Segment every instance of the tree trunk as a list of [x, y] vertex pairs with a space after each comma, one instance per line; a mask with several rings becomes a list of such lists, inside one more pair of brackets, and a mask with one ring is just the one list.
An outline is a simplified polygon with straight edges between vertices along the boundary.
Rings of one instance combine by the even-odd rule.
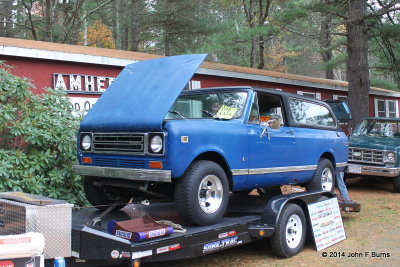
[[370, 85], [369, 72], [368, 49], [368, 45], [367, 26], [365, 18], [366, 10], [366, 0], [353, 0], [347, 1], [346, 12], [348, 18], [346, 22], [347, 46], [347, 54], [348, 52], [346, 74], [348, 82], [348, 101], [353, 115], [353, 119], [350, 123], [350, 127], [353, 128], [360, 122], [362, 118], [369, 116], [369, 99]]
[[138, 51], [139, 41], [139, 9], [138, 0], [131, 0], [131, 51]]
[[7, 37], [13, 37], [13, 33], [12, 29], [13, 29], [12, 25], [13, 15], [13, 0], [3, 0], [5, 1], [0, 1], [0, 36]]
[[[322, 19], [321, 24], [321, 28], [319, 38], [320, 47], [324, 50], [320, 53], [323, 61], [325, 63], [329, 62], [332, 58], [331, 41], [332, 40], [331, 31], [330, 24], [331, 26], [331, 15], [329, 14], [323, 14], [324, 16]], [[328, 79], [334, 79], [334, 74], [333, 69], [325, 69], [325, 77]], [[325, 4], [329, 4], [330, 0], [324, 0]]]

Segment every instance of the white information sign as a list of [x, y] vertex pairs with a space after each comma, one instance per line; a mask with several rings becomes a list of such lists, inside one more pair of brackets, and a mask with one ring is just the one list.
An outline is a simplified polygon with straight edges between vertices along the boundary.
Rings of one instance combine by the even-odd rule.
[[346, 237], [341, 215], [337, 199], [335, 197], [331, 199], [308, 205], [308, 209], [309, 211], [311, 224], [316, 245], [317, 251], [324, 249], [346, 239]]
[[72, 105], [73, 110], [73, 114], [77, 116], [81, 115], [85, 115], [92, 107], [96, 102], [98, 99], [99, 98], [95, 98], [75, 97], [69, 97], [69, 99]]

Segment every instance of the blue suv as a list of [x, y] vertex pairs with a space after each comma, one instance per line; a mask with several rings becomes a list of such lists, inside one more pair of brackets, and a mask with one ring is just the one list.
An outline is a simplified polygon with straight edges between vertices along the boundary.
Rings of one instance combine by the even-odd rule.
[[320, 101], [271, 89], [241, 86], [182, 91], [207, 55], [200, 54], [159, 58], [128, 65], [88, 113], [81, 123], [78, 138], [79, 165], [73, 167], [76, 173], [84, 176], [84, 187], [88, 202], [104, 210], [109, 204], [118, 203], [121, 209], [130, 199], [137, 200], [168, 196], [175, 199], [177, 209], [181, 217], [192, 224], [207, 225], [219, 222], [226, 209], [230, 192], [247, 193], [254, 189], [266, 192], [269, 188], [289, 184], [300, 184], [311, 190], [333, 191], [335, 173], [343, 171], [346, 165], [348, 153], [348, 141], [329, 105]]

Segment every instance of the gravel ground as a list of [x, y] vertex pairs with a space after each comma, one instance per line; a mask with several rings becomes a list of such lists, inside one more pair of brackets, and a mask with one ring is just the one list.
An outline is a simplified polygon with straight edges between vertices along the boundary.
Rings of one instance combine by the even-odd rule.
[[317, 252], [312, 244], [307, 244], [302, 252], [294, 257], [287, 259], [279, 259], [272, 254], [270, 245], [267, 239], [236, 247], [194, 259], [150, 264], [143, 264], [142, 267], [173, 266], [177, 267], [192, 266], [206, 267], [243, 266], [252, 266], [256, 267], [267, 266], [361, 266], [400, 266], [400, 251], [399, 244], [400, 230], [399, 226], [400, 216], [400, 194], [391, 193], [391, 181], [377, 178], [360, 178], [348, 180], [349, 196], [361, 204], [361, 213], [342, 213], [347, 239], [327, 249]]

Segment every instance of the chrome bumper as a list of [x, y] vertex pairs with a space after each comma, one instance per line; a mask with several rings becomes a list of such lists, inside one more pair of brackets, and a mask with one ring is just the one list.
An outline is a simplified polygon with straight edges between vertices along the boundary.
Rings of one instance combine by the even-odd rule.
[[394, 177], [398, 176], [400, 172], [400, 168], [392, 168], [377, 166], [363, 165], [348, 163], [346, 170], [346, 173], [355, 174], [366, 175], [381, 176], [390, 177]]
[[81, 165], [74, 165], [73, 168], [73, 173], [84, 176], [93, 176], [113, 178], [118, 178], [130, 180], [148, 181], [167, 182], [171, 182], [171, 171], [169, 170], [138, 169], [121, 168], [105, 167], [91, 166]]

